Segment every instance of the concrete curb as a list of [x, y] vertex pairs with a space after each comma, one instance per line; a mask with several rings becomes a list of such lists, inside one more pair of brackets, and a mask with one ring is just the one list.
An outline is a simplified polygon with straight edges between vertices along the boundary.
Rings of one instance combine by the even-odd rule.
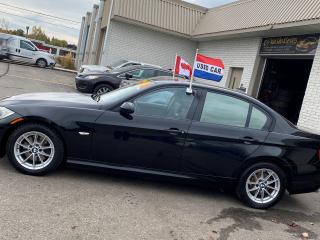
[[57, 67], [53, 67], [55, 68], [51, 68], [54, 70], [66, 72], [73, 73], [77, 73], [77, 71], [75, 70], [66, 69]]

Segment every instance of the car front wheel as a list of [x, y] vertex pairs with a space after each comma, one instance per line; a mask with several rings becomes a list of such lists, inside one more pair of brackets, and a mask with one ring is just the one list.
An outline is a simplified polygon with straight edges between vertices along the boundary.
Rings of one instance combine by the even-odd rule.
[[242, 175], [239, 180], [237, 188], [237, 194], [240, 200], [242, 201], [250, 207], [258, 209], [266, 209], [271, 207], [277, 203], [282, 197], [285, 191], [286, 179], [284, 172], [277, 166], [273, 164], [269, 163], [258, 163], [248, 168]]
[[30, 175], [44, 175], [56, 169], [61, 163], [63, 159], [63, 143], [55, 131], [43, 125], [37, 124], [26, 124], [19, 127], [13, 132], [9, 138], [7, 146], [8, 159], [15, 168], [21, 172]]
[[94, 90], [94, 94], [100, 95], [110, 92], [114, 90], [113, 87], [107, 84], [102, 84], [97, 86], [96, 86]]
[[44, 59], [38, 59], [36, 63], [38, 67], [43, 68], [47, 67], [47, 65], [48, 65], [46, 60]]

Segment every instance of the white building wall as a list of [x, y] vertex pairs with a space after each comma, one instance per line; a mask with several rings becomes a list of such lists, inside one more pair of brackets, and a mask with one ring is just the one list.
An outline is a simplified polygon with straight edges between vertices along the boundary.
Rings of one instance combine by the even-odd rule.
[[199, 53], [210, 57], [223, 59], [225, 67], [224, 77], [220, 83], [216, 84], [223, 87], [227, 87], [228, 81], [230, 77], [229, 74], [231, 75], [230, 68], [234, 67], [241, 68], [244, 70], [241, 82], [245, 88], [249, 89], [249, 85], [255, 81], [254, 76], [255, 76], [254, 72], [255, 66], [259, 58], [259, 50], [261, 42], [261, 38], [242, 38], [244, 39], [221, 40], [217, 41], [199, 42]]
[[189, 62], [193, 62], [195, 52], [197, 47], [197, 43], [181, 37], [174, 36], [156, 31], [133, 25], [112, 20], [110, 23], [103, 49], [103, 54], [101, 60], [101, 65], [107, 65], [119, 60], [125, 59], [144, 62], [168, 68], [173, 68], [176, 53], [177, 53]]
[[320, 43], [319, 45], [314, 60], [307, 87], [303, 103], [298, 124], [299, 126], [320, 131]]

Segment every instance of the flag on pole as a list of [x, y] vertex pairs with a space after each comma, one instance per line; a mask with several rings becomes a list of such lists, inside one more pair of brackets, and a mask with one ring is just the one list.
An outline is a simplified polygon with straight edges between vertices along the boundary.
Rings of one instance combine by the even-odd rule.
[[176, 59], [174, 73], [176, 75], [182, 75], [187, 77], [190, 78], [192, 74], [192, 65], [187, 62], [179, 56], [177, 54]]
[[219, 82], [222, 80], [224, 73], [224, 65], [222, 60], [220, 59], [210, 58], [203, 55], [197, 54], [195, 59], [193, 77]]

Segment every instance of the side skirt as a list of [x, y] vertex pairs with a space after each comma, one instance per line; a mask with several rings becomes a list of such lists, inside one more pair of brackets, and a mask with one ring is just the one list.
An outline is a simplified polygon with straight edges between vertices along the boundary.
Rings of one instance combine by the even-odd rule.
[[86, 167], [99, 169], [112, 170], [140, 173], [145, 174], [162, 176], [169, 177], [184, 179], [188, 179], [193, 180], [198, 179], [195, 177], [184, 175], [173, 173], [166, 172], [153, 170], [129, 167], [111, 165], [94, 162], [84, 161], [74, 160], [68, 159], [66, 163], [67, 163], [67, 166], [81, 167], [82, 168]]

